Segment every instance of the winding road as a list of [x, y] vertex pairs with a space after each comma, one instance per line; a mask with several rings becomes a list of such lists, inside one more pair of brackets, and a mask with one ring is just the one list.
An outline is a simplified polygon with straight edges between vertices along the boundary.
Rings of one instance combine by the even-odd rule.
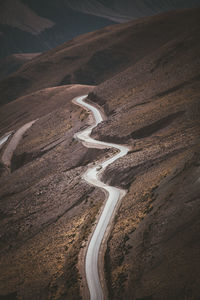
[[99, 264], [99, 255], [100, 247], [104, 237], [107, 233], [106, 230], [110, 222], [116, 207], [121, 198], [125, 195], [125, 191], [121, 189], [114, 187], [108, 185], [104, 183], [99, 179], [100, 175], [105, 169], [109, 165], [121, 157], [125, 156], [129, 150], [128, 147], [116, 144], [99, 141], [92, 138], [90, 136], [93, 128], [103, 121], [102, 115], [98, 109], [92, 105], [85, 102], [84, 99], [88, 97], [86, 96], [81, 96], [75, 99], [74, 102], [79, 105], [92, 112], [95, 120], [95, 123], [84, 130], [75, 134], [75, 137], [82, 141], [85, 146], [89, 147], [114, 148], [118, 150], [118, 153], [112, 157], [94, 167], [88, 169], [84, 175], [83, 174], [83, 179], [90, 184], [101, 188], [105, 190], [108, 196], [107, 200], [92, 236], [90, 241], [88, 247], [85, 260], [85, 265], [86, 277], [90, 294], [90, 300], [101, 300], [105, 299], [105, 297], [100, 279], [98, 266]]

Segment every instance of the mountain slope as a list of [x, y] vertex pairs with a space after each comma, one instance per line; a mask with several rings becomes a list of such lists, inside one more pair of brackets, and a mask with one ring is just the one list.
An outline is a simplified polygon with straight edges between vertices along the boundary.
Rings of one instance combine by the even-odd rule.
[[186, 0], [180, 0], [176, 1], [170, 0], [166, 1], [154, 0], [143, 1], [139, 0], [131, 1], [133, 0], [123, 0], [125, 1], [117, 0], [87, 0], [83, 1], [79, 0], [75, 2], [71, 0], [67, 0], [68, 4], [69, 5], [76, 10], [104, 17], [120, 23], [131, 20], [147, 16], [151, 16], [165, 11], [171, 11], [177, 9], [194, 7], [198, 7], [200, 4], [200, 0], [194, 0], [189, 2]]
[[80, 248], [84, 245], [92, 225], [104, 198], [102, 192], [91, 187], [81, 180], [81, 175], [86, 169], [86, 165], [91, 161], [105, 155], [105, 152], [85, 148], [73, 138], [75, 132], [79, 131], [88, 121], [88, 114], [83, 112], [70, 101], [76, 96], [88, 93], [93, 87], [81, 86], [64, 86], [56, 88], [46, 89], [8, 104], [1, 112], [1, 128], [4, 132], [12, 130], [16, 131], [23, 125], [31, 120], [38, 118], [34, 125], [24, 134], [10, 162], [10, 168], [2, 164], [2, 156], [7, 144], [1, 148], [0, 157], [1, 161], [0, 168], [0, 221], [1, 225], [0, 260], [1, 269], [0, 280], [0, 298], [23, 299], [59, 299], [63, 297], [69, 299], [80, 299], [79, 274], [76, 266]]
[[[147, 18], [107, 28], [94, 33], [90, 33], [76, 38], [69, 42], [34, 59], [25, 65], [17, 72], [6, 79], [0, 82], [1, 105], [26, 94], [44, 88], [48, 87], [74, 83], [89, 84], [98, 84], [135, 63], [150, 53], [155, 51], [163, 45], [174, 39], [189, 28], [197, 27], [199, 16], [199, 9], [191, 11], [186, 10], [158, 15], [154, 18]], [[12, 90], [8, 89], [10, 85], [14, 86]]]
[[26, 54], [14, 54], [4, 58], [1, 60], [0, 61], [0, 78], [1, 80], [17, 70], [22, 65], [26, 62], [30, 60], [40, 54], [41, 53], [28, 53]]
[[[87, 184], [80, 178], [88, 167], [112, 155], [111, 150], [89, 149], [74, 139], [74, 133], [91, 124], [91, 119], [86, 111], [70, 102], [74, 96], [89, 93], [88, 99], [105, 111], [105, 119], [92, 133], [94, 138], [126, 144], [131, 148], [128, 154], [108, 167], [101, 178], [107, 183], [128, 190], [114, 219], [105, 254], [104, 267], [109, 299], [160, 300], [198, 299], [200, 292], [199, 214], [200, 210], [199, 165], [200, 123], [199, 119], [200, 73], [199, 8], [167, 13], [109, 27], [99, 31], [81, 36], [28, 62], [14, 74], [0, 83], [2, 100], [0, 120], [1, 137], [11, 131], [17, 132], [25, 123], [38, 119], [33, 126], [25, 133], [15, 150], [9, 165], [5, 165], [2, 159], [4, 152], [13, 136], [0, 148], [0, 231], [1, 238], [0, 249], [0, 297], [16, 299], [89, 299], [83, 292], [85, 284], [84, 273], [84, 254], [91, 232], [105, 199], [103, 192]], [[98, 86], [66, 85], [73, 82], [98, 83]]]
[[1, 0], [0, 5], [0, 41], [1, 45], [0, 54], [0, 58], [13, 54], [22, 53], [42, 52], [55, 47], [71, 39], [76, 35], [95, 30], [114, 23], [113, 22], [102, 18], [75, 11], [68, 6], [62, 1], [49, 1], [45, 0], [41, 1]]
[[200, 105], [199, 101], [200, 93], [200, 43], [198, 37], [200, 25], [198, 20], [197, 27], [193, 26], [140, 61], [131, 67], [101, 84], [90, 93], [89, 98], [103, 107], [108, 116], [107, 121], [99, 125], [93, 132], [93, 137], [104, 140], [125, 143], [132, 146], [132, 151], [120, 161], [108, 167], [103, 178], [107, 183], [127, 188], [128, 192], [115, 219], [114, 226], [109, 240], [105, 258], [105, 268], [110, 299], [198, 299], [200, 282], [199, 263], [199, 230], [200, 226], [198, 215], [200, 211], [199, 198], [200, 194], [199, 181], [199, 167], [200, 121], [199, 117]]
[[109, 0], [111, 1], [104, 0], [100, 0], [100, 2], [104, 3], [115, 11], [123, 15], [124, 14], [128, 17], [137, 18], [141, 17], [154, 15], [164, 11], [171, 11], [177, 9], [181, 9], [185, 8], [196, 7], [200, 5], [200, 4], [199, 0], [191, 1], [189, 2], [185, 0], [179, 0], [175, 1], [171, 0], [165, 1], [154, 0], [142, 1], [138, 0], [134, 1], [128, 0], [124, 0], [123, 2], [119, 0]]
[[83, 0], [79, 1], [63, 0], [56, 1], [52, 0], [2, 0], [0, 3], [0, 41], [1, 45], [0, 52], [0, 58], [13, 54], [22, 53], [43, 52], [53, 48], [71, 39], [80, 34], [96, 30], [111, 24], [124, 22], [143, 17], [154, 15], [161, 12], [177, 9], [194, 7], [200, 5], [200, 0], [193, 0], [187, 1], [183, 0], [175, 1], [171, 0], [165, 1], [152, 0], [132, 1], [128, 0], [124, 1], [112, 0], [107, 1], [99, 0]]
[[19, 29], [23, 31], [29, 32], [35, 35], [39, 34], [46, 29], [51, 27], [54, 26], [54, 23], [48, 19], [42, 18], [37, 15], [31, 10], [21, 2], [17, 0], [9, 0], [5, 1], [1, 1], [0, 19], [0, 23], [2, 24], [11, 26]]
[[115, 9], [115, 5], [114, 7], [113, 2], [110, 7], [108, 1], [104, 3], [101, 3], [101, 1], [93, 1], [89, 0], [81, 1], [77, 1], [75, 2], [71, 0], [66, 1], [70, 7], [77, 11], [83, 12], [89, 14], [105, 18], [113, 21], [118, 23], [122, 23], [130, 20], [133, 19], [132, 16], [127, 16], [126, 13], [126, 5], [125, 8], [125, 13], [124, 15], [119, 11], [118, 13]]

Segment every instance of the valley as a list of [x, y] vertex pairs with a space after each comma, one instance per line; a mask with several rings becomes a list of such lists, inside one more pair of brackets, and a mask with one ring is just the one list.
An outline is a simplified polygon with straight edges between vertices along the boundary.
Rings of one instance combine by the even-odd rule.
[[[200, 75], [199, 7], [168, 12], [108, 27], [76, 37], [72, 40], [28, 60], [16, 71], [0, 81], [0, 275], [0, 299], [47, 300], [68, 300], [91, 299], [103, 299], [116, 300], [183, 300], [197, 300], [200, 293], [199, 217], [200, 209], [200, 167], [199, 145], [200, 133], [200, 91], [199, 87]], [[104, 212], [108, 212], [106, 223], [101, 224]], [[97, 281], [97, 295], [93, 292], [94, 281]]]

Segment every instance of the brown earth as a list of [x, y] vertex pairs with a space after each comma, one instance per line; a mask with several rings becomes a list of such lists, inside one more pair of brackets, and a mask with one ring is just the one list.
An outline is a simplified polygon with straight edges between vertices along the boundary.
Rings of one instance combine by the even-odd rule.
[[[88, 93], [93, 87], [81, 86], [64, 86], [56, 89], [47, 89], [15, 101], [3, 107], [4, 110], [2, 116], [4, 124], [2, 131], [6, 131], [10, 128], [14, 129], [20, 127], [25, 122], [37, 116], [38, 120], [24, 135], [13, 156], [10, 175], [4, 172], [1, 179], [0, 197], [1, 201], [0, 218], [1, 229], [0, 258], [1, 269], [0, 278], [0, 299], [52, 299], [76, 299], [80, 298], [79, 288], [80, 276], [76, 266], [80, 249], [85, 242], [104, 198], [104, 194], [82, 181], [81, 176], [86, 169], [88, 163], [105, 155], [105, 151], [85, 148], [73, 138], [74, 133], [78, 131], [88, 123], [88, 114], [70, 101], [76, 96]], [[24, 115], [23, 121], [19, 116], [19, 112]], [[9, 121], [12, 114], [13, 123]]]
[[73, 83], [95, 85], [100, 83], [133, 65], [146, 56], [152, 53], [162, 46], [166, 44], [184, 33], [190, 32], [191, 28], [196, 29], [199, 18], [199, 9], [185, 10], [161, 14], [152, 18], [150, 17], [118, 25], [110, 26], [92, 33], [82, 35], [64, 44], [33, 59], [24, 65], [15, 73], [0, 82], [0, 93], [1, 97], [0, 102], [1, 105], [13, 100], [19, 97], [47, 87], [51, 87]]
[[199, 235], [200, 225], [198, 216], [200, 212], [199, 155], [200, 119], [199, 120], [200, 106], [199, 102], [200, 94], [200, 41], [197, 36], [200, 29], [200, 24], [198, 21], [195, 26], [170, 41], [126, 70], [99, 85], [89, 95], [89, 99], [95, 101], [102, 106], [108, 115], [108, 119], [93, 130], [93, 137], [108, 141], [122, 142], [133, 146], [127, 156], [108, 167], [103, 178], [109, 184], [120, 186], [128, 190], [115, 219], [114, 226], [108, 244], [105, 260], [105, 269], [109, 294], [109, 299], [165, 300], [170, 299], [199, 299], [200, 289], [200, 254]]
[[24, 124], [33, 120], [40, 118], [45, 115], [49, 115], [49, 118], [53, 117], [53, 115], [58, 110], [63, 107], [67, 107], [67, 119], [69, 112], [73, 112], [74, 106], [72, 103], [72, 99], [78, 96], [83, 95], [87, 95], [89, 91], [93, 90], [93, 86], [77, 85], [66, 85], [66, 86], [47, 88], [25, 96], [21, 97], [10, 103], [1, 107], [0, 114], [0, 137], [4, 133], [11, 130], [15, 130]]
[[[127, 189], [127, 193], [115, 218], [105, 257], [105, 273], [110, 299], [151, 300], [165, 300], [199, 299], [200, 287], [199, 215], [200, 211], [199, 196], [199, 122], [200, 72], [199, 9], [168, 13], [115, 26], [79, 37], [34, 59], [22, 67], [19, 71], [0, 83], [1, 103], [11, 102], [1, 107], [1, 136], [11, 130], [16, 130], [25, 123], [37, 118], [39, 119], [27, 132], [15, 152], [12, 160], [11, 173], [7, 175], [2, 165], [0, 222], [1, 234], [1, 252], [0, 299], [5, 295], [18, 299], [80, 299], [81, 278], [77, 268], [79, 249], [84, 246], [96, 216], [104, 200], [104, 193], [88, 185], [80, 178], [90, 162], [105, 157], [105, 151], [85, 148], [73, 138], [73, 134], [89, 123], [88, 113], [70, 102], [74, 96], [89, 93], [89, 100], [101, 106], [107, 114], [107, 119], [92, 131], [93, 136], [103, 140], [129, 144], [131, 148], [129, 154], [108, 167], [103, 177], [104, 181]], [[63, 85], [75, 83], [100, 84], [96, 87]]]
[[19, 54], [13, 54], [6, 57], [0, 60], [0, 79], [1, 81], [4, 77], [5, 78], [19, 69], [23, 64], [32, 59], [40, 54], [41, 53], [21, 53]]

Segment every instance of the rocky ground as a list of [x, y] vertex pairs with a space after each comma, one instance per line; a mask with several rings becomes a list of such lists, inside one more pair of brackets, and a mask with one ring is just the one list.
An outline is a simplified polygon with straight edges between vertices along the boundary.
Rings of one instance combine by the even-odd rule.
[[[105, 182], [125, 188], [127, 193], [115, 218], [105, 254], [105, 273], [109, 295], [109, 299], [152, 300], [182, 299], [199, 300], [200, 289], [199, 222], [199, 131], [199, 84], [200, 76], [199, 9], [169, 13], [124, 24], [114, 26], [79, 37], [66, 44], [35, 58], [11, 76], [0, 82], [1, 99], [0, 128], [0, 136], [13, 130], [17, 130], [26, 123], [38, 119], [24, 135], [13, 155], [10, 168], [6, 168], [1, 162], [0, 216], [1, 252], [0, 299], [80, 299], [81, 274], [78, 269], [78, 255], [85, 245], [95, 219], [105, 198], [104, 193], [88, 185], [80, 179], [89, 164], [110, 154], [106, 150], [87, 149], [73, 138], [74, 134], [92, 122], [87, 112], [70, 102], [76, 96], [89, 93], [88, 101], [98, 104], [105, 112], [108, 118], [92, 131], [93, 137], [103, 140], [127, 144], [131, 147], [128, 155], [109, 166], [102, 177]], [[98, 84], [98, 86], [71, 85], [78, 82], [84, 84]], [[1, 148], [1, 158], [7, 144]]]
[[[5, 299], [62, 299], [79, 299], [80, 274], [77, 268], [78, 254], [87, 239], [96, 216], [104, 200], [104, 193], [89, 186], [80, 177], [87, 168], [87, 164], [105, 155], [105, 151], [85, 148], [73, 138], [73, 134], [88, 124], [88, 114], [70, 101], [75, 96], [90, 92], [91, 87], [74, 86], [70, 87], [65, 86], [58, 90], [46, 90], [9, 104], [10, 114], [4, 114], [4, 131], [20, 127], [24, 122], [37, 115], [38, 119], [34, 125], [25, 133], [14, 154], [10, 170], [2, 171], [0, 192], [1, 202], [0, 218], [1, 228], [1, 238], [0, 249], [1, 255], [0, 298]], [[49, 100], [48, 108], [44, 102], [44, 110], [37, 102]], [[22, 106], [20, 113], [24, 116], [23, 120], [17, 117], [19, 113], [19, 102]], [[55, 111], [55, 97], [58, 102]], [[11, 114], [14, 122], [9, 122]], [[31, 102], [30, 107], [24, 103]], [[1, 150], [2, 154], [6, 145]], [[28, 108], [29, 113], [25, 114]]]
[[176, 39], [171, 41], [130, 68], [98, 86], [89, 94], [89, 98], [103, 106], [109, 118], [93, 130], [93, 137], [109, 141], [118, 141], [131, 145], [132, 149], [127, 156], [108, 167], [103, 177], [105, 182], [122, 187], [128, 191], [116, 216], [113, 229], [109, 240], [105, 258], [105, 269], [109, 294], [109, 299], [198, 299], [200, 282], [199, 267], [200, 263], [199, 248], [199, 222], [198, 217], [200, 210], [199, 198], [200, 194], [199, 175], [199, 138], [200, 130], [199, 113], [200, 109], [199, 100], [200, 43], [197, 37], [197, 28], [189, 32], [185, 32]]

